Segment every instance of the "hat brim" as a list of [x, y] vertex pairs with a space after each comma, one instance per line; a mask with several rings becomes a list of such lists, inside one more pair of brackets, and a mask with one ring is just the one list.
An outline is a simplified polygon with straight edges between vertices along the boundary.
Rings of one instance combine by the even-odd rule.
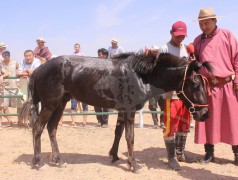
[[183, 32], [173, 32], [173, 35], [176, 36], [187, 36], [187, 33]]
[[5, 46], [0, 46], [0, 48], [5, 48], [9, 45], [3, 45]]
[[208, 19], [212, 19], [216, 18], [214, 19], [221, 18], [221, 16], [213, 16], [215, 17], [211, 17], [199, 18], [192, 21], [194, 22]]
[[113, 43], [118, 43], [118, 41], [110, 41]]
[[46, 41], [40, 40], [36, 40], [36, 42], [42, 42], [46, 43]]

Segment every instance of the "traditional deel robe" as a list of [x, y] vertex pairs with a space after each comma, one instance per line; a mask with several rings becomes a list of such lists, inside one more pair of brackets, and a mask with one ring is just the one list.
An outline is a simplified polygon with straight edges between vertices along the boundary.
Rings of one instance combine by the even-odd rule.
[[[212, 37], [206, 39], [203, 34], [199, 36], [194, 40], [195, 52], [198, 56], [201, 63], [207, 61], [214, 67], [213, 75], [224, 78], [232, 75], [236, 75], [235, 80], [220, 86], [210, 86], [211, 91], [211, 95], [208, 96], [208, 102], [210, 113], [209, 119], [204, 122], [197, 122], [195, 129], [195, 143], [202, 144], [208, 143], [215, 144], [221, 142], [226, 143], [232, 145], [238, 145], [238, 98], [233, 87], [233, 83], [238, 83], [238, 45], [237, 41], [235, 37], [230, 31], [222, 29], [217, 28], [214, 32]], [[203, 67], [200, 72], [207, 77], [211, 76]]]

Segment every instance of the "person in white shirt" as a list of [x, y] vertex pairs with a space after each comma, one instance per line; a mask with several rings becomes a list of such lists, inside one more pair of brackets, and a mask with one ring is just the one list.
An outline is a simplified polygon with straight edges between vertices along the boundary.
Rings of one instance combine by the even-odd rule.
[[26, 50], [24, 53], [24, 55], [25, 59], [20, 63], [19, 71], [18, 69], [17, 76], [23, 77], [21, 76], [27, 76], [29, 77], [35, 69], [41, 65], [41, 61], [38, 59], [34, 57], [34, 52], [31, 50]]
[[[164, 139], [165, 144], [168, 155], [169, 166], [175, 170], [179, 170], [180, 168], [178, 161], [183, 162], [189, 162], [189, 161], [184, 154], [185, 145], [188, 131], [189, 133], [190, 121], [190, 114], [189, 112], [183, 103], [178, 97], [175, 91], [171, 91], [164, 94], [164, 122], [166, 127], [163, 131]], [[185, 23], [181, 21], [177, 21], [172, 25], [172, 29], [170, 31], [171, 36], [171, 40], [160, 49], [160, 53], [169, 53], [176, 56], [181, 57], [181, 61], [188, 59], [188, 54], [186, 46], [182, 43], [187, 35], [187, 27]]]
[[123, 47], [118, 46], [118, 40], [114, 38], [113, 40], [112, 38], [111, 45], [108, 49], [108, 53], [109, 53], [108, 57], [111, 58], [115, 55], [125, 52], [124, 51], [122, 48]]
[[[26, 50], [24, 53], [24, 59], [20, 64], [20, 66], [16, 75], [20, 77], [19, 86], [19, 88], [23, 96], [23, 100], [26, 101], [27, 99], [27, 89], [29, 78], [32, 73], [35, 69], [41, 65], [41, 61], [39, 59], [35, 58], [34, 53], [32, 50]], [[23, 121], [19, 116], [18, 119], [18, 125], [23, 125]], [[19, 112], [21, 111], [21, 107], [18, 107], [17, 110], [17, 112]]]

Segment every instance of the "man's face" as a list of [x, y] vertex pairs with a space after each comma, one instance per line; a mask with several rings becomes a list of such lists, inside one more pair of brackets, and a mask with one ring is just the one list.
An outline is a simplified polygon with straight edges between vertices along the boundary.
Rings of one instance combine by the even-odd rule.
[[117, 43], [112, 42], [111, 45], [112, 43], [112, 48], [115, 49], [113, 48], [117, 48]]
[[7, 48], [5, 47], [1, 47], [0, 50], [0, 52], [2, 52]]
[[217, 20], [215, 19], [206, 19], [204, 20], [200, 20], [199, 23], [200, 28], [204, 34], [208, 35], [212, 33], [211, 32], [215, 29]]
[[74, 48], [76, 52], [80, 52], [80, 46], [79, 45], [75, 45]]
[[32, 52], [28, 52], [24, 54], [25, 60], [27, 64], [31, 64], [33, 62], [34, 58], [34, 54]]
[[158, 56], [159, 50], [152, 50], [152, 54], [153, 53], [157, 56]]
[[172, 40], [176, 45], [180, 46], [180, 45], [185, 38], [185, 35], [181, 35], [177, 36], [172, 35]]
[[2, 56], [4, 59], [5, 60], [9, 60], [10, 58], [10, 53], [8, 52], [4, 52], [2, 55]]
[[104, 59], [107, 57], [104, 55], [100, 52], [98, 54], [98, 56], [99, 58]]

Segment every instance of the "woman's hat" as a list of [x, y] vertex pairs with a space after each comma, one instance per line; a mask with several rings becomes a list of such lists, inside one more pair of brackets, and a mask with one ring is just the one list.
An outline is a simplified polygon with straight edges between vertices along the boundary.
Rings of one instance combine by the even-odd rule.
[[199, 13], [198, 19], [197, 19], [193, 21], [198, 21], [208, 19], [216, 18], [220, 18], [222, 16], [216, 16], [216, 15], [213, 9], [211, 8], [202, 8]]

